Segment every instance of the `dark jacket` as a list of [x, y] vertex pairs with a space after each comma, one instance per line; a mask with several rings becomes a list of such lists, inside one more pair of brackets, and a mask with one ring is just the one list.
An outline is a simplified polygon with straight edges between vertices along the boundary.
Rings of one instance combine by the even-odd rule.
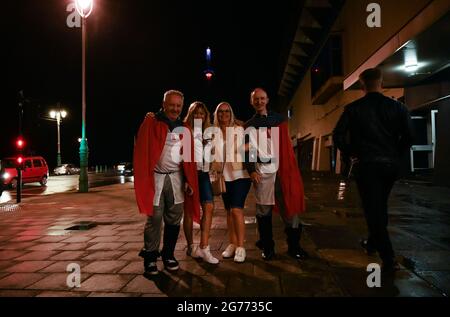
[[369, 93], [364, 97], [348, 105], [345, 109], [333, 133], [333, 139], [335, 144], [346, 157], [356, 157], [362, 162], [375, 162], [398, 163], [404, 151], [408, 150], [412, 143], [412, 139], [411, 120], [409, 112], [405, 105], [393, 99], [386, 97], [380, 93]]

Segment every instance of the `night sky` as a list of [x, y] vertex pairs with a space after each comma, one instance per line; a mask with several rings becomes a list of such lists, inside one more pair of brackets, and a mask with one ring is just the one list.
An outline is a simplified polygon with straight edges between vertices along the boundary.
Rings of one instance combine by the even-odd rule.
[[[239, 119], [246, 120], [253, 114], [249, 102], [249, 92], [256, 86], [266, 87], [273, 100], [277, 90], [283, 63], [281, 52], [287, 41], [287, 22], [294, 1], [213, 1], [191, 0], [178, 1], [136, 0], [95, 0], [94, 11], [88, 19], [87, 67], [87, 135], [90, 151], [89, 164], [114, 164], [132, 159], [133, 139], [146, 113], [160, 109], [163, 92], [169, 89], [179, 89], [185, 93], [185, 110], [192, 101], [199, 100], [206, 102], [211, 111], [221, 101], [230, 101]], [[63, 162], [79, 163], [77, 138], [81, 136], [81, 28], [69, 28], [66, 24], [68, 0], [19, 0], [7, 2], [2, 18], [7, 30], [3, 40], [3, 49], [6, 54], [6, 82], [1, 101], [0, 155], [4, 157], [14, 154], [14, 140], [18, 132], [18, 91], [23, 90], [26, 99], [23, 128], [28, 150], [45, 157], [51, 167], [56, 164], [56, 122], [48, 121], [48, 112], [60, 102], [70, 115], [63, 121], [61, 133]], [[216, 74], [212, 82], [207, 83], [203, 72], [206, 67], [205, 51], [208, 46], [212, 48], [212, 65]]]

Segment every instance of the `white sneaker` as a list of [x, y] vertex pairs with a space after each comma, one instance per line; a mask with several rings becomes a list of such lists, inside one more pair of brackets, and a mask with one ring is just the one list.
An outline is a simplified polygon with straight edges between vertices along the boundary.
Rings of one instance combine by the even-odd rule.
[[235, 255], [236, 247], [234, 244], [229, 244], [222, 254], [222, 257], [225, 259], [227, 259], [231, 258]]
[[246, 250], [242, 247], [237, 247], [235, 253], [234, 262], [238, 263], [242, 263], [245, 262], [246, 256]]
[[210, 251], [210, 246], [207, 246], [207, 247], [203, 249], [199, 246], [196, 250], [195, 254], [198, 258], [202, 258], [205, 262], [212, 264], [218, 264], [219, 262], [219, 260], [212, 255]]

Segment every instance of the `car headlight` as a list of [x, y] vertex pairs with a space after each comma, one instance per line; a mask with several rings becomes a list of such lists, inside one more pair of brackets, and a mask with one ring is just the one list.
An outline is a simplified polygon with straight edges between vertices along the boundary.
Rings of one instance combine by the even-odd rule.
[[2, 175], [3, 179], [5, 179], [6, 180], [10, 178], [12, 176], [8, 173], [6, 172]]

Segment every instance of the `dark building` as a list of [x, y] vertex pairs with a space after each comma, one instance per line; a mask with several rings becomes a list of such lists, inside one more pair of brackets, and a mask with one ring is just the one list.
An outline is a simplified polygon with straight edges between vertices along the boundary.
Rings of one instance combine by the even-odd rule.
[[340, 154], [332, 144], [331, 135], [337, 121], [346, 105], [362, 96], [358, 83], [359, 74], [367, 68], [378, 67], [383, 70], [386, 95], [406, 103], [412, 114], [415, 133], [414, 145], [404, 161], [404, 173], [425, 174], [430, 175], [436, 184], [450, 185], [450, 109], [450, 41], [450, 2], [446, 0], [404, 0], [394, 1], [386, 0], [374, 1], [357, 0], [329, 1], [307, 1], [298, 16], [298, 24], [287, 55], [279, 90], [279, 110], [290, 112], [290, 126], [291, 136], [296, 139], [299, 162], [303, 170], [342, 173]]

